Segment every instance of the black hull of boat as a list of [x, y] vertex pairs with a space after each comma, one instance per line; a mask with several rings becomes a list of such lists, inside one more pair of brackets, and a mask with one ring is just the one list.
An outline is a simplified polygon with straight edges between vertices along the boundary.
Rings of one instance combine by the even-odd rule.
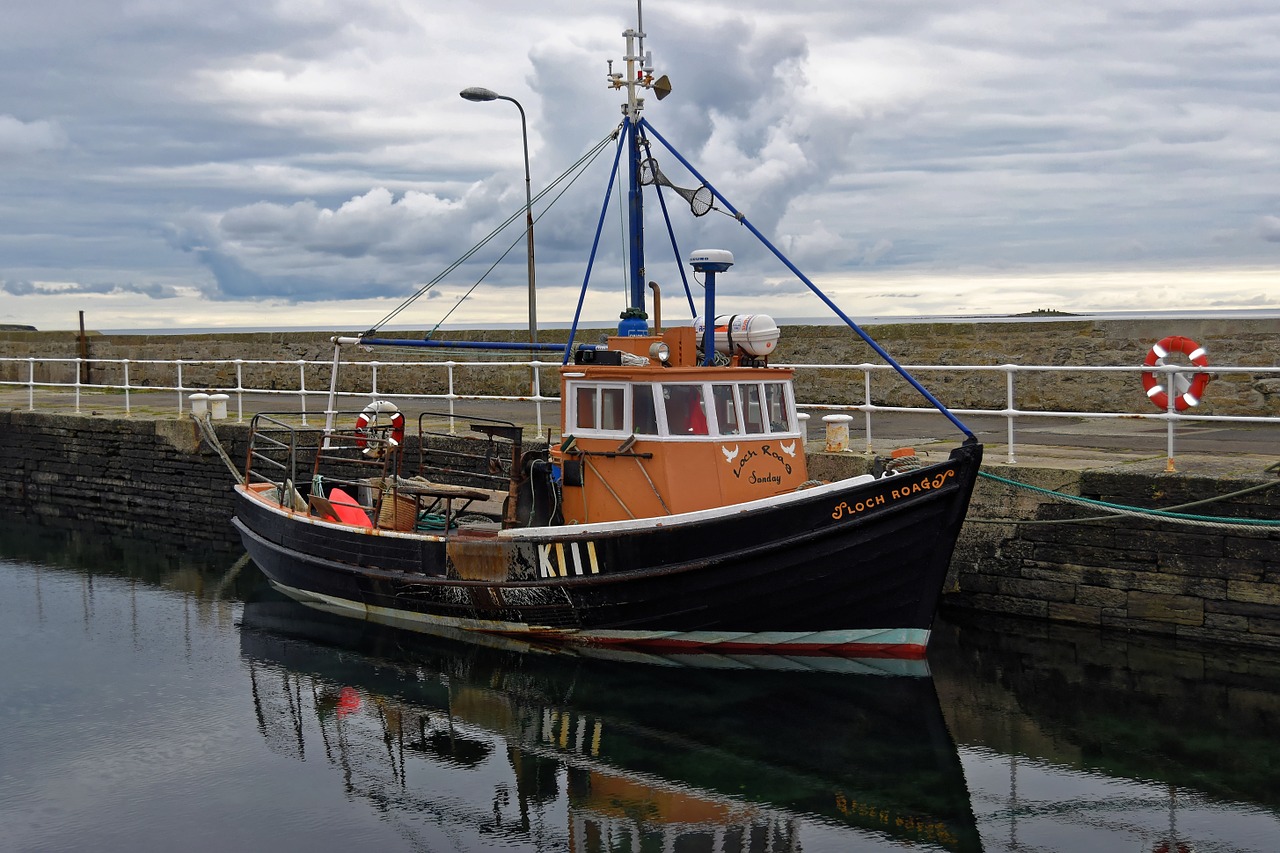
[[971, 442], [953, 451], [947, 461], [894, 477], [814, 490], [740, 511], [705, 513], [676, 524], [668, 519], [522, 531], [501, 537], [399, 535], [323, 523], [275, 508], [240, 490], [235, 524], [252, 558], [276, 585], [295, 597], [362, 616], [501, 633], [531, 632], [547, 639], [625, 646], [714, 647], [720, 651], [824, 652], [916, 656], [922, 654], [982, 457], [982, 446]]

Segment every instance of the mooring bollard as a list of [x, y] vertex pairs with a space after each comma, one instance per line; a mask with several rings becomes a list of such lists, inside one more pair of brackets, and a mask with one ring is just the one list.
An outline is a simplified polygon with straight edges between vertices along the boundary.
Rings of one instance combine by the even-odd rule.
[[826, 425], [826, 452], [842, 452], [848, 449], [849, 435], [849, 424], [852, 420], [852, 416], [843, 414], [824, 415], [823, 420]]
[[188, 396], [191, 407], [191, 413], [194, 417], [203, 419], [208, 414], [208, 402], [211, 396], [206, 393], [193, 393]]
[[222, 420], [227, 418], [227, 402], [229, 399], [229, 395], [222, 393], [209, 395], [209, 400], [212, 418], [216, 420]]
[[802, 448], [807, 449], [807, 437], [810, 415], [806, 413], [796, 413], [799, 420], [799, 429], [801, 436], [801, 444]]

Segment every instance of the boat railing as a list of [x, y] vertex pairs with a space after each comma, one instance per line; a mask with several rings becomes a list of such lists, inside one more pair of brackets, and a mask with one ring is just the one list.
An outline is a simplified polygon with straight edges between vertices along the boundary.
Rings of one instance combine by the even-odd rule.
[[344, 428], [328, 431], [323, 428], [301, 424], [292, 414], [258, 413], [251, 418], [245, 482], [251, 489], [258, 483], [276, 489], [282, 503], [293, 502], [298, 509], [303, 509], [316, 489], [317, 481], [324, 488], [340, 487], [345, 489], [372, 518], [379, 518], [382, 508], [384, 483], [394, 483], [403, 454], [400, 443], [393, 440], [387, 427], [362, 430]]
[[428, 412], [419, 413], [418, 422], [417, 475], [425, 478], [455, 485], [479, 487], [508, 493], [513, 476], [519, 475], [523, 446], [523, 428], [509, 421], [485, 417], [466, 417], [467, 431], [459, 436], [453, 412]]
[[[1211, 366], [1207, 372], [1232, 386], [1235, 410], [1249, 411], [1237, 388], [1258, 388], [1256, 414], [1202, 414], [1197, 410], [1156, 409], [1146, 401], [1138, 375], [1150, 370], [1167, 388], [1177, 374], [1188, 379], [1194, 368], [1183, 366], [1000, 365], [907, 365], [908, 370], [939, 391], [941, 399], [975, 404], [950, 409], [961, 417], [1000, 417], [1007, 427], [1007, 463], [1016, 464], [1017, 426], [1048, 419], [1145, 421], [1163, 424], [1168, 455], [1172, 460], [1178, 431], [1205, 424], [1224, 426], [1258, 424], [1280, 426], [1275, 395], [1265, 392], [1280, 380], [1280, 366]], [[227, 393], [231, 417], [238, 421], [292, 399], [302, 425], [326, 413], [328, 361], [158, 360], [4, 357], [0, 359], [0, 400], [15, 408], [82, 411], [120, 409], [128, 416], [137, 408], [152, 415], [167, 408], [184, 415], [190, 408], [190, 393]], [[544, 404], [553, 403], [558, 414], [558, 398], [541, 395], [537, 372], [559, 366], [545, 361], [351, 362], [337, 398], [356, 407], [382, 398], [402, 405], [438, 403], [448, 416], [447, 434], [456, 434], [457, 404], [467, 402], [528, 404], [530, 417], [541, 436]], [[797, 408], [812, 415], [838, 414], [861, 415], [866, 446], [871, 448], [875, 416], [890, 413], [936, 413], [915, 401], [887, 364], [778, 364], [796, 370]], [[1057, 389], [1100, 380], [1105, 390], [1093, 396], [1111, 400], [1110, 410], [1063, 406]], [[487, 393], [459, 393], [473, 380]], [[1133, 408], [1118, 411], [1121, 399], [1133, 399]], [[168, 394], [170, 402], [156, 406]]]
[[[363, 509], [375, 527], [402, 531], [433, 529], [442, 521], [451, 526], [463, 510], [494, 519], [504, 515], [508, 496], [513, 496], [523, 457], [522, 428], [508, 421], [486, 418], [468, 418], [469, 433], [460, 436], [432, 427], [448, 420], [448, 413], [421, 413], [416, 441], [407, 443], [397, 427], [387, 424], [358, 428], [342, 426], [331, 429], [302, 424], [297, 414], [259, 413], [251, 418], [245, 482], [250, 490], [265, 491], [284, 505], [324, 517], [329, 508], [316, 497], [332, 502], [334, 488], [342, 488], [345, 502]], [[354, 422], [359, 412], [336, 412], [338, 423]]]

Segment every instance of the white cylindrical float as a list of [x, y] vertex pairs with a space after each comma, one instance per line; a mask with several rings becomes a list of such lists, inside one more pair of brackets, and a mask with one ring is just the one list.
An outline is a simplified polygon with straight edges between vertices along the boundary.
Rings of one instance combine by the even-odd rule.
[[822, 417], [826, 427], [826, 452], [842, 452], [848, 450], [849, 442], [849, 423], [853, 420], [852, 416], [843, 414], [833, 414]]
[[[753, 357], [767, 356], [775, 349], [780, 337], [780, 331], [774, 320], [770, 316], [762, 314], [737, 314], [733, 315], [716, 315], [714, 337], [716, 351], [729, 355], [739, 351]], [[704, 334], [705, 318], [701, 315], [694, 319], [695, 334], [701, 343]]]

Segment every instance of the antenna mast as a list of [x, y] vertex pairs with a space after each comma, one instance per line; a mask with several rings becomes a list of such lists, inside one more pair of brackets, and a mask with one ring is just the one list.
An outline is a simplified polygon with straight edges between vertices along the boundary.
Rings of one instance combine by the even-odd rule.
[[652, 56], [643, 49], [645, 34], [642, 27], [642, 0], [637, 0], [637, 27], [623, 32], [626, 43], [624, 59], [626, 70], [621, 73], [613, 72], [610, 62], [609, 85], [616, 89], [625, 88], [627, 101], [622, 108], [625, 119], [628, 148], [628, 216], [630, 241], [628, 287], [628, 308], [621, 317], [631, 320], [633, 329], [636, 320], [645, 320], [645, 275], [643, 225], [643, 203], [640, 179], [640, 164], [643, 158], [640, 145], [639, 128], [640, 114], [644, 106], [644, 98], [638, 93], [639, 89], [654, 88]]

